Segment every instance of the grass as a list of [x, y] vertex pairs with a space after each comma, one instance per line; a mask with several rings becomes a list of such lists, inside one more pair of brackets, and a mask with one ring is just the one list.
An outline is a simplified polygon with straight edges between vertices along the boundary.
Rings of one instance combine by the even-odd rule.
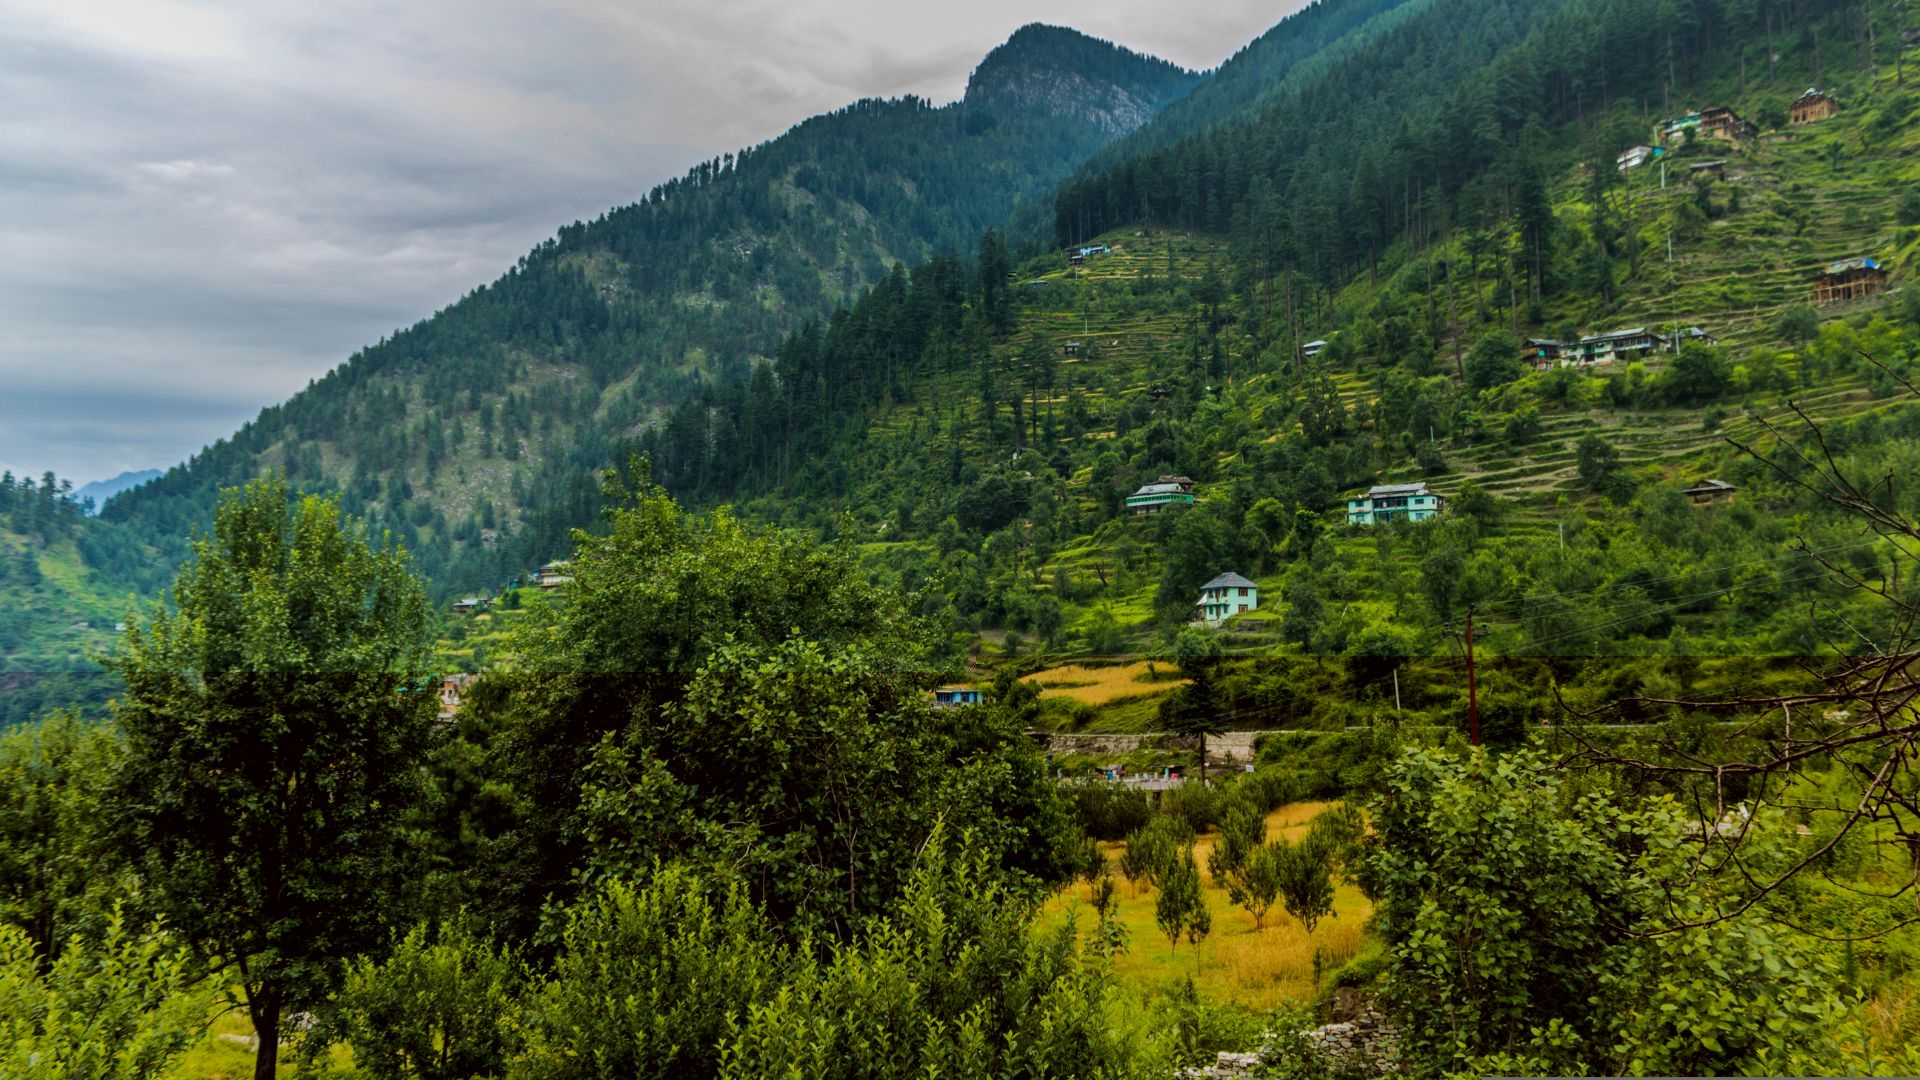
[[[1124, 841], [1100, 845], [1118, 880], [1118, 919], [1131, 935], [1129, 951], [1115, 960], [1115, 976], [1144, 990], [1164, 990], [1190, 975], [1203, 998], [1263, 1012], [1284, 1003], [1309, 1001], [1316, 993], [1320, 973], [1337, 968], [1359, 953], [1372, 906], [1352, 884], [1337, 884], [1333, 916], [1322, 920], [1311, 935], [1277, 905], [1267, 915], [1264, 929], [1256, 929], [1248, 912], [1232, 904], [1225, 890], [1205, 880], [1202, 893], [1213, 919], [1213, 931], [1196, 946], [1183, 942], [1171, 948], [1155, 922], [1155, 890], [1126, 883], [1118, 871], [1118, 861], [1125, 848]], [[1314, 817], [1334, 803], [1305, 801], [1280, 808], [1267, 817], [1267, 839], [1300, 840]], [[1049, 900], [1042, 920], [1074, 918], [1083, 929], [1094, 921], [1086, 885], [1075, 885]], [[1197, 840], [1195, 855], [1204, 879], [1214, 837], [1208, 833]]]

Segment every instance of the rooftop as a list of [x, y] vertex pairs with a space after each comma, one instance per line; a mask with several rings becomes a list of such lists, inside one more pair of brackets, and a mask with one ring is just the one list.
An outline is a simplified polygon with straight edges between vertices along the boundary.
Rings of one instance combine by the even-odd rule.
[[1227, 572], [1221, 574], [1201, 587], [1203, 591], [1221, 588], [1257, 588], [1257, 583], [1250, 580], [1234, 572]]
[[1377, 485], [1370, 488], [1366, 495], [1368, 499], [1408, 495], [1429, 495], [1428, 486], [1425, 482], [1410, 483], [1383, 485]]

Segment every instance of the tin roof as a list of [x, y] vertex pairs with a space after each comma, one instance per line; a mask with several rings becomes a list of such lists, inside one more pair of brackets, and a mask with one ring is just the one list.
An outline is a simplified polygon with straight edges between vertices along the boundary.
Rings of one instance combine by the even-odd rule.
[[1406, 495], [1429, 495], [1428, 486], [1425, 482], [1410, 483], [1386, 485], [1377, 485], [1369, 489], [1366, 497], [1370, 499]]
[[1221, 574], [1201, 587], [1203, 591], [1219, 588], [1258, 588], [1256, 583], [1234, 572], [1227, 572]]
[[1177, 494], [1186, 493], [1185, 487], [1177, 483], [1155, 483], [1144, 485], [1133, 493], [1133, 497], [1161, 494]]

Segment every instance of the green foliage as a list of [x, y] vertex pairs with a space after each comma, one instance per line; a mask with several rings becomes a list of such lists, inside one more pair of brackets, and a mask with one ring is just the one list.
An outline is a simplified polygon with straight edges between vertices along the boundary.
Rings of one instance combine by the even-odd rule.
[[1160, 870], [1155, 908], [1156, 922], [1169, 941], [1170, 948], [1176, 948], [1180, 938], [1184, 935], [1189, 942], [1196, 944], [1207, 936], [1211, 929], [1211, 915], [1202, 892], [1199, 871], [1191, 847], [1185, 847], [1173, 855]]
[[132, 627], [108, 663], [128, 684], [113, 713], [125, 742], [111, 786], [120, 842], [145, 882], [151, 901], [202, 957], [238, 965], [264, 1064], [273, 1062], [281, 1009], [316, 1003], [342, 960], [379, 942], [414, 885], [407, 813], [419, 798], [419, 766], [433, 737], [434, 699], [424, 690], [425, 596], [400, 548], [374, 549], [331, 500], [293, 498], [277, 477], [230, 492], [174, 587], [172, 604]]
[[[1387, 797], [1376, 810], [1366, 877], [1393, 958], [1384, 992], [1408, 1024], [1407, 1048], [1430, 1068], [1489, 1071], [1520, 1063], [1539, 1075], [1589, 1072], [1693, 1075], [1831, 1068], [1838, 1059], [1835, 1038], [1846, 1010], [1829, 959], [1803, 940], [1777, 937], [1758, 916], [1724, 917], [1717, 878], [1699, 874], [1702, 840], [1669, 798], [1627, 807], [1596, 791], [1581, 791], [1530, 753], [1508, 758], [1410, 750], [1389, 772]], [[1764, 840], [1742, 856], [1768, 863]]]
[[1169, 866], [1178, 859], [1181, 852], [1190, 851], [1194, 841], [1195, 830], [1183, 818], [1173, 814], [1156, 814], [1143, 826], [1127, 836], [1121, 863], [1122, 874], [1131, 882], [1143, 882], [1157, 886], [1162, 885]]
[[1330, 852], [1322, 845], [1308, 838], [1296, 843], [1277, 841], [1269, 845], [1278, 895], [1286, 911], [1311, 935], [1320, 919], [1332, 914], [1334, 891], [1329, 860]]
[[0, 733], [0, 921], [23, 929], [40, 955], [56, 961], [70, 936], [95, 937], [113, 906], [113, 895], [126, 889], [127, 860], [113, 847], [107, 827], [110, 811], [105, 795], [115, 764], [116, 743], [111, 730], [61, 711], [38, 723]]
[[424, 923], [410, 930], [383, 961], [364, 955], [353, 961], [337, 995], [317, 1026], [302, 1040], [302, 1069], [322, 1068], [324, 1054], [338, 1042], [352, 1045], [355, 1074], [378, 1080], [458, 1080], [469, 1077], [502, 1075], [517, 1047], [524, 976], [518, 957], [456, 921], [433, 934]]
[[1035, 934], [1030, 903], [1002, 889], [990, 860], [964, 853], [949, 856], [936, 838], [896, 903], [845, 946], [825, 954], [783, 941], [737, 889], [714, 901], [705, 882], [679, 869], [663, 869], [643, 888], [611, 881], [571, 910], [554, 973], [530, 1005], [528, 1048], [513, 1070], [519, 1075], [682, 1077], [1000, 1075], [1136, 1076], [1146, 1065], [1140, 1034], [1113, 1012], [1104, 962], [1076, 950], [1072, 928]]
[[0, 924], [0, 1075], [65, 1080], [141, 1080], [161, 1074], [203, 1033], [213, 1004], [214, 986], [198, 977], [187, 953], [161, 928], [135, 933], [117, 910], [108, 917], [97, 943], [74, 937], [49, 965], [25, 931]]
[[1466, 358], [1464, 366], [1466, 386], [1474, 390], [1486, 390], [1515, 381], [1525, 372], [1521, 359], [1521, 342], [1507, 331], [1494, 331], [1484, 336], [1476, 342]]
[[1069, 786], [1065, 791], [1074, 808], [1075, 817], [1081, 828], [1091, 839], [1112, 841], [1121, 840], [1147, 824], [1152, 812], [1147, 793], [1130, 789], [1118, 784], [1097, 780], [1087, 780]]
[[1281, 843], [1261, 843], [1251, 850], [1234, 873], [1225, 880], [1231, 902], [1246, 909], [1254, 919], [1256, 929], [1263, 928], [1265, 917], [1280, 896], [1285, 874]]
[[1224, 884], [1232, 874], [1240, 869], [1254, 849], [1265, 841], [1265, 810], [1250, 798], [1237, 794], [1225, 800], [1215, 844], [1209, 857], [1208, 872], [1217, 885]]

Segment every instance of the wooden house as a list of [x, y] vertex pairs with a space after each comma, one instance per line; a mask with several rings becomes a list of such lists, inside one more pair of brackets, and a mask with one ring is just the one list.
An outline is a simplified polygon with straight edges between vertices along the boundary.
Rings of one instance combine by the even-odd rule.
[[1885, 291], [1888, 272], [1874, 258], [1862, 256], [1833, 262], [1814, 281], [1813, 296], [1816, 303], [1825, 305], [1870, 297]]
[[570, 583], [573, 579], [569, 572], [571, 564], [561, 561], [546, 564], [540, 567], [537, 576], [537, 583], [542, 590], [553, 590]]
[[1838, 101], [1830, 95], [1817, 88], [1810, 88], [1791, 103], [1789, 110], [1791, 124], [1797, 126], [1823, 121], [1836, 115], [1841, 110]]
[[1258, 609], [1258, 584], [1236, 573], [1228, 572], [1216, 577], [1201, 587], [1200, 596], [1195, 608], [1195, 620], [1216, 625], [1233, 616]]
[[1073, 357], [1079, 355], [1083, 347], [1083, 343], [1077, 340], [1070, 340], [1063, 343], [1061, 347], [1062, 353], [1066, 356]]
[[1755, 124], [1741, 119], [1732, 109], [1724, 106], [1713, 106], [1700, 111], [1699, 134], [1704, 137], [1735, 141], [1751, 138], [1757, 135], [1758, 130]]
[[1716, 180], [1724, 180], [1727, 164], [1726, 160], [1711, 160], [1688, 165], [1689, 178], [1697, 180], [1703, 178], [1710, 177]]
[[1682, 491], [1697, 506], [1711, 503], [1732, 504], [1736, 487], [1718, 479], [1707, 479]]
[[455, 614], [473, 614], [483, 606], [483, 601], [477, 597], [469, 597], [453, 602], [452, 609]]
[[1538, 371], [1545, 371], [1559, 365], [1565, 348], [1564, 343], [1551, 339], [1529, 339], [1525, 342], [1522, 352], [1522, 361]]
[[1317, 357], [1327, 348], [1329, 342], [1323, 338], [1306, 343], [1300, 347], [1305, 358], [1310, 359]]

